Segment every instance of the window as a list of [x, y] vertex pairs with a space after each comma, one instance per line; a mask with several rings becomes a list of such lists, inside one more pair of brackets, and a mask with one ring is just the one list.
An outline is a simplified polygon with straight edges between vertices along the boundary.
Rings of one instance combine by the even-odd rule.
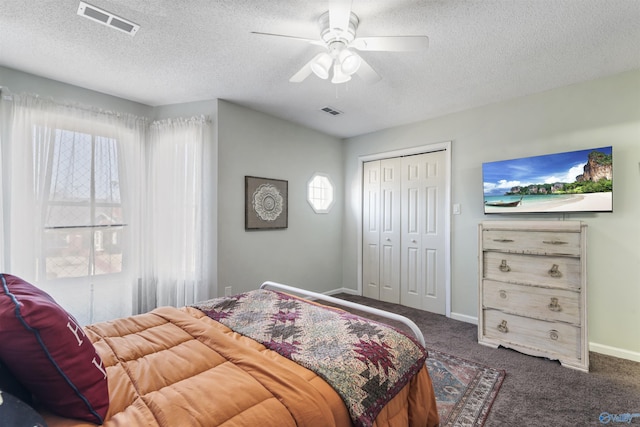
[[333, 184], [328, 176], [324, 174], [317, 173], [308, 181], [307, 200], [316, 213], [328, 213], [333, 205], [334, 203], [334, 188]]
[[46, 154], [50, 158], [41, 164], [45, 170], [40, 172], [45, 178], [41, 183], [42, 188], [36, 190], [42, 197], [44, 220], [44, 262], [39, 265], [45, 270], [39, 273], [41, 278], [54, 279], [121, 273], [122, 269], [122, 250], [119, 244], [123, 227], [117, 144], [115, 139], [91, 134], [61, 129], [41, 128], [40, 132], [49, 133], [52, 141], [51, 148]]

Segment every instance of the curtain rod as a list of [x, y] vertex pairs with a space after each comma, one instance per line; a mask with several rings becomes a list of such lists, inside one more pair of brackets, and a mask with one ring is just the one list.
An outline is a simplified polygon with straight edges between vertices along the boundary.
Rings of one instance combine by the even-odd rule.
[[55, 99], [51, 96], [44, 96], [34, 93], [28, 93], [24, 92], [20, 94], [13, 93], [8, 87], [4, 86], [0, 88], [2, 94], [2, 100], [13, 101], [22, 97], [26, 97], [45, 102], [64, 108], [68, 108], [75, 109], [89, 113], [99, 115], [113, 116], [118, 118], [121, 117], [128, 117], [146, 122], [150, 122], [149, 118], [131, 113], [125, 113], [104, 109], [74, 101], [60, 101]]
[[[43, 97], [37, 94], [29, 93], [23, 93], [22, 96], [26, 96], [52, 103], [59, 106], [67, 108], [75, 108], [84, 111], [96, 114], [102, 114], [116, 116], [114, 117], [129, 116], [150, 124], [159, 124], [170, 123], [176, 120], [198, 120], [207, 123], [213, 122], [209, 116], [203, 114], [199, 115], [187, 116], [154, 120], [148, 117], [140, 116], [130, 113], [123, 113], [115, 111], [107, 110], [92, 106], [75, 102], [63, 102], [53, 99], [53, 97]], [[15, 96], [20, 97], [20, 94], [14, 94], [7, 86], [0, 86], [0, 96], [2, 100], [9, 101], [13, 101]]]

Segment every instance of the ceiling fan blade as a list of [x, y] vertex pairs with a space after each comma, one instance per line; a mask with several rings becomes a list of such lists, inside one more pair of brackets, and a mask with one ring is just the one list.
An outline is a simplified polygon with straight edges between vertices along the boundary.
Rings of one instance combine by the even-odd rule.
[[289, 79], [290, 82], [295, 83], [299, 83], [305, 80], [312, 72], [311, 65], [321, 54], [315, 56], [308, 62], [297, 72]]
[[361, 51], [411, 51], [426, 50], [429, 45], [429, 40], [427, 36], [390, 36], [386, 37], [360, 37], [355, 39], [349, 46]]
[[348, 30], [351, 11], [351, 6], [352, 0], [329, 0], [329, 19], [330, 29], [339, 29], [344, 31]]
[[358, 69], [355, 74], [359, 76], [364, 82], [368, 84], [372, 84], [377, 82], [381, 80], [381, 76], [363, 59], [361, 57], [361, 63]]
[[252, 32], [250, 33], [262, 36], [274, 37], [293, 40], [298, 41], [306, 42], [314, 45], [325, 46], [325, 44], [322, 40], [305, 38], [294, 36], [277, 34], [260, 32]]

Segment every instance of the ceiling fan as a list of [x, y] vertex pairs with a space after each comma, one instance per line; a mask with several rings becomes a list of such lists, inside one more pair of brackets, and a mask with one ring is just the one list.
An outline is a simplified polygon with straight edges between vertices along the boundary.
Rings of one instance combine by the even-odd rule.
[[313, 45], [323, 46], [325, 50], [317, 54], [288, 80], [296, 83], [304, 81], [312, 72], [322, 79], [328, 79], [331, 75], [331, 82], [335, 84], [343, 83], [351, 80], [352, 75], [357, 75], [367, 83], [371, 84], [376, 82], [382, 78], [356, 51], [412, 51], [427, 50], [429, 41], [427, 36], [397, 36], [357, 37], [356, 33], [359, 23], [359, 17], [351, 11], [351, 0], [329, 0], [329, 10], [321, 15], [318, 21], [320, 28], [320, 39], [310, 39], [286, 35], [257, 32], [252, 32], [253, 34], [291, 39], [309, 43]]

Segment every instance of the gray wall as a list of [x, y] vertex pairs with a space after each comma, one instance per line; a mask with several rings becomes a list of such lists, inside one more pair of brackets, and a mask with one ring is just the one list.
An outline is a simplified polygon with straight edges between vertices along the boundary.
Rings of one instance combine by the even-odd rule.
[[[218, 294], [223, 293], [225, 287], [231, 286], [234, 293], [254, 289], [265, 280], [280, 282], [320, 292], [330, 291], [342, 287], [342, 259], [341, 242], [343, 203], [342, 145], [340, 140], [306, 128], [220, 100], [218, 111]], [[244, 179], [245, 175], [288, 180], [288, 228], [276, 230], [244, 231]], [[316, 214], [306, 200], [306, 183], [317, 172], [328, 174], [336, 187], [336, 202], [329, 214]]]
[[477, 317], [477, 225], [480, 221], [507, 219], [503, 216], [485, 216], [483, 212], [481, 162], [612, 145], [614, 161], [614, 213], [606, 213], [511, 216], [511, 219], [568, 219], [585, 221], [588, 225], [588, 308], [589, 336], [592, 350], [640, 361], [640, 170], [640, 70], [604, 79], [588, 82], [392, 129], [352, 138], [345, 142], [345, 196], [348, 201], [345, 212], [343, 250], [344, 256], [343, 285], [356, 290], [358, 267], [357, 253], [358, 211], [356, 201], [359, 189], [358, 156], [445, 141], [452, 141], [452, 202], [461, 204], [461, 215], [452, 215], [452, 317], [469, 320]]

